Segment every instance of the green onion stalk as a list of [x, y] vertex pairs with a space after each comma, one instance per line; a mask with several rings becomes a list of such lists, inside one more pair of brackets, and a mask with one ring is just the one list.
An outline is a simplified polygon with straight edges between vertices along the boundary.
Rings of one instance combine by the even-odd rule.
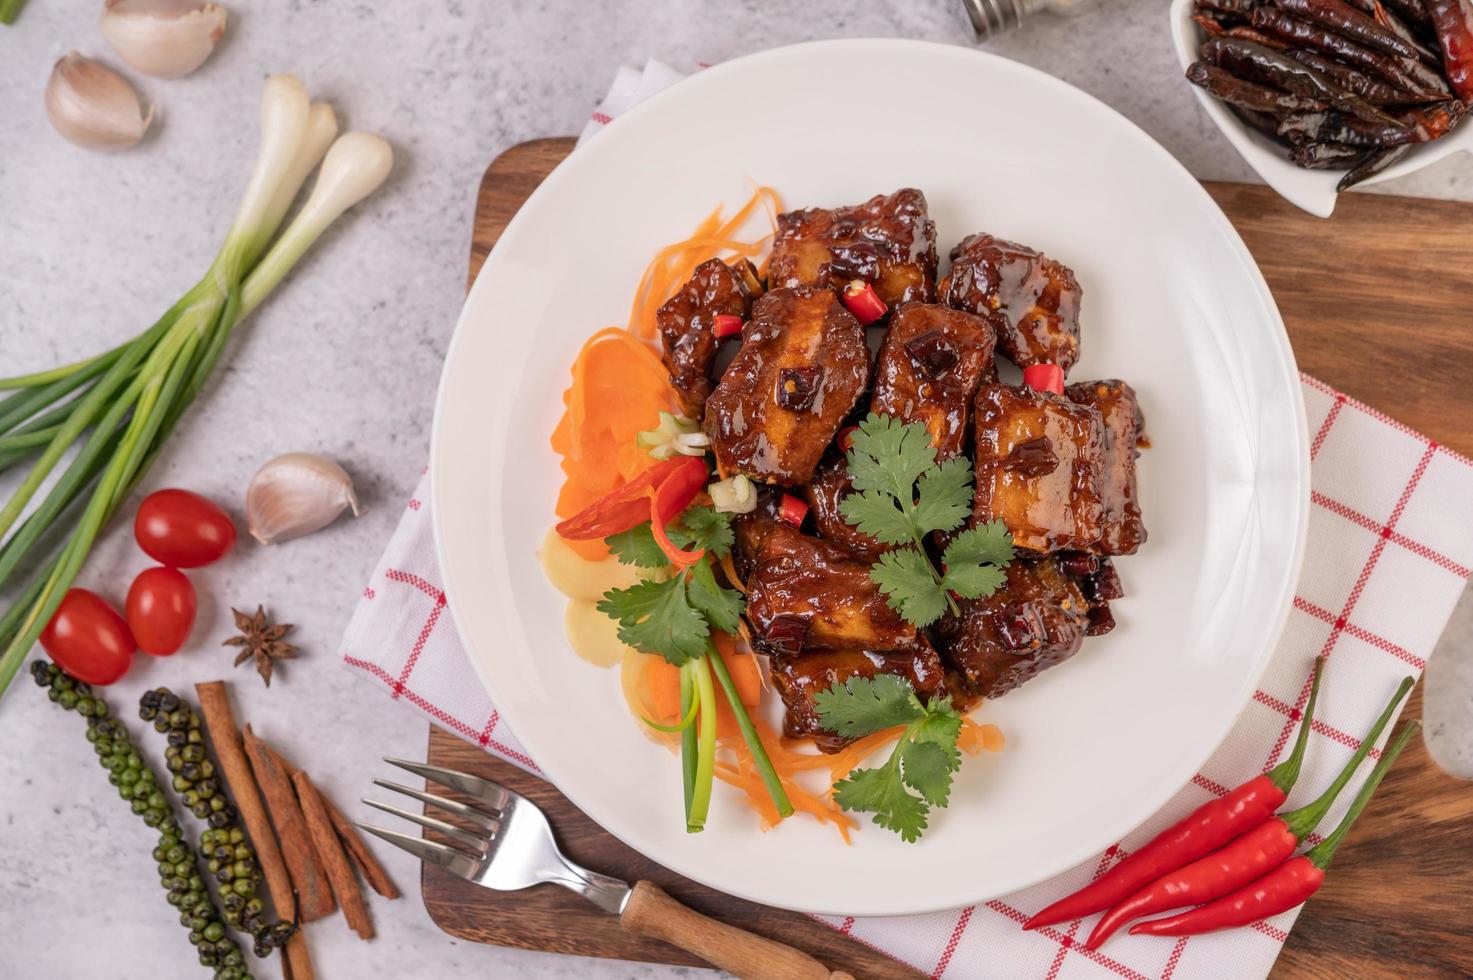
[[[102, 528], [154, 462], [182, 415], [209, 378], [234, 327], [262, 302], [334, 220], [381, 185], [393, 163], [389, 144], [371, 133], [349, 133], [339, 137], [331, 106], [311, 103], [302, 81], [285, 74], [268, 79], [262, 97], [260, 153], [240, 208], [220, 251], [202, 279], [150, 326], [131, 340], [93, 357], [46, 371], [0, 379], [0, 390], [13, 392], [0, 400], [0, 472], [34, 456], [30, 469], [0, 511], [0, 588], [9, 587], [23, 569], [32, 575], [0, 617], [0, 694], [5, 689], [74, 581]], [[320, 164], [320, 172], [309, 198], [279, 238], [275, 233], [308, 176]]]
[[781, 817], [791, 816], [794, 809], [746, 708], [742, 701], [724, 661], [713, 645], [709, 645], [706, 654], [689, 660], [680, 667], [681, 720], [671, 727], [642, 719], [649, 727], [663, 732], [680, 734], [684, 799], [687, 831], [696, 834], [704, 829], [714, 784], [717, 716], [715, 686], [719, 683], [736, 720], [738, 728], [751, 753], [765, 786]]
[[4, 24], [8, 25], [13, 24], [27, 0], [0, 0], [0, 24]]

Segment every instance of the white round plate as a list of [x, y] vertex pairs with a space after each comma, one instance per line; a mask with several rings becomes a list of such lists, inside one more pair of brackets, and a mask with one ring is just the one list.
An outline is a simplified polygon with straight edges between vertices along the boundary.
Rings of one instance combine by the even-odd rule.
[[[506, 229], [470, 292], [446, 361], [432, 440], [433, 505], [438, 547], [454, 617], [479, 673], [508, 725], [560, 790], [608, 831], [658, 863], [714, 888], [763, 903], [811, 912], [868, 915], [915, 913], [982, 901], [1045, 880], [1107, 847], [1164, 805], [1223, 740], [1255, 686], [1285, 621], [1302, 554], [1308, 501], [1307, 441], [1296, 365], [1275, 305], [1248, 251], [1210, 197], [1158, 144], [1102, 103], [1039, 71], [971, 50], [901, 40], [822, 42], [768, 51], [705, 70], [635, 108], [559, 166]], [[643, 737], [620, 695], [617, 674], [579, 661], [562, 636], [564, 600], [544, 579], [535, 554], [553, 515], [561, 475], [548, 443], [577, 349], [594, 330], [623, 320], [646, 261], [662, 245], [681, 238], [718, 203], [745, 200], [750, 178], [777, 188], [788, 207], [842, 205], [911, 185], [927, 194], [942, 256], [967, 233], [983, 230], [1036, 247], [1072, 267], [1083, 287], [1082, 358], [1071, 378], [1124, 377], [1140, 392], [1153, 446], [1139, 461], [1140, 495], [1151, 538], [1138, 555], [1117, 562], [1128, 596], [1112, 605], [1120, 625], [1065, 664], [977, 713], [1007, 733], [1006, 752], [966, 759], [946, 808], [917, 845], [867, 823], [847, 848], [832, 829], [800, 816], [762, 834], [753, 815], [719, 782], [706, 832], [684, 832], [677, 758]]]

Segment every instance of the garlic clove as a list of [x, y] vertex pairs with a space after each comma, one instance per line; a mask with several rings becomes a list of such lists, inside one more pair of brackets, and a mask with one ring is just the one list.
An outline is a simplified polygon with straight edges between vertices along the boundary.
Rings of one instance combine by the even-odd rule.
[[145, 111], [137, 93], [128, 81], [116, 72], [102, 64], [72, 50], [55, 63], [45, 94], [46, 110], [53, 128], [64, 137], [75, 144], [89, 149], [118, 150], [133, 146], [142, 138], [152, 120], [154, 112], [151, 106]]
[[100, 24], [103, 35], [126, 64], [143, 74], [163, 78], [178, 78], [189, 74], [198, 68], [212, 53], [225, 30], [227, 11], [218, 4], [193, 0], [106, 0]]
[[349, 475], [334, 461], [309, 453], [287, 453], [264, 464], [253, 477], [247, 490], [245, 506], [249, 533], [260, 542], [267, 545], [312, 533], [330, 524], [348, 507], [357, 517], [359, 509]]

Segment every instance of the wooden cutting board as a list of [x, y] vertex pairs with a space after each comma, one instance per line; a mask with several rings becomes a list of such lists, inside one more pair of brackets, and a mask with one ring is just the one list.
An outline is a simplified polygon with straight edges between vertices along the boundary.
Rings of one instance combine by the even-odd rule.
[[[1468, 455], [1473, 455], [1473, 416], [1465, 387], [1473, 383], [1473, 205], [1355, 194], [1345, 196], [1332, 221], [1315, 220], [1259, 186], [1208, 182], [1207, 188], [1237, 227], [1267, 278], [1288, 326], [1301, 369]], [[1473, 786], [1438, 771], [1418, 739], [1403, 757], [1341, 851], [1327, 883], [1300, 918], [1274, 969], [1275, 978], [1441, 977], [1473, 974]], [[661, 868], [608, 835], [548, 784], [432, 726], [428, 751], [431, 763], [471, 771], [510, 785], [543, 805], [571, 857], [594, 869], [628, 879], [649, 878], [702, 912], [807, 950], [831, 966], [871, 979], [921, 975], [802, 915], [763, 907], [715, 892]], [[553, 952], [692, 965], [701, 962], [673, 946], [624, 935], [615, 920], [554, 885], [516, 893], [491, 893], [426, 865], [421, 880], [429, 916], [447, 933], [470, 940]], [[493, 161], [483, 178], [477, 203], [469, 269], [472, 280], [512, 214], [573, 146], [572, 139], [546, 139], [514, 146]], [[1408, 707], [1407, 718], [1421, 715], [1420, 688]]]

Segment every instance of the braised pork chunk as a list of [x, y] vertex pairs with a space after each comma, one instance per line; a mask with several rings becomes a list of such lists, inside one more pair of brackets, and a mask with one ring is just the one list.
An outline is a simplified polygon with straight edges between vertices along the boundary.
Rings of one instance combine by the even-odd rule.
[[915, 645], [918, 631], [887, 604], [886, 599], [870, 576], [871, 561], [781, 523], [766, 535], [761, 553], [746, 583], [748, 591], [746, 613], [756, 646], [765, 653], [795, 655], [810, 648], [887, 650], [908, 649]]
[[1104, 461], [1104, 431], [1099, 412], [1092, 407], [1024, 386], [993, 384], [980, 388], [975, 401], [975, 521], [1000, 520], [1011, 530], [1015, 546], [1039, 552], [1065, 550], [1092, 551], [1101, 540], [1105, 516], [1100, 491]]
[[871, 407], [874, 412], [925, 425], [941, 460], [964, 454], [971, 420], [971, 402], [981, 382], [993, 372], [994, 329], [981, 317], [935, 304], [909, 303], [895, 310], [878, 358]]
[[753, 299], [764, 292], [756, 271], [749, 261], [742, 259], [729, 265], [717, 258], [697, 266], [691, 279], [658, 309], [656, 318], [663, 344], [663, 359], [670, 373], [671, 382], [681, 397], [687, 415], [698, 420], [713, 386], [712, 372], [720, 342], [712, 330], [717, 315], [731, 315], [746, 320]]
[[1071, 384], [1065, 392], [1076, 403], [1092, 406], [1100, 412], [1104, 425], [1104, 464], [1100, 488], [1104, 512], [1104, 528], [1097, 550], [1104, 555], [1132, 555], [1147, 538], [1137, 497], [1135, 460], [1139, 455], [1138, 445], [1144, 434], [1144, 420], [1136, 394], [1129, 384], [1118, 379]]
[[826, 456], [806, 489], [806, 496], [810, 506], [809, 512], [820, 537], [871, 561], [890, 548], [846, 521], [841, 512], [842, 501], [853, 492], [845, 456], [836, 449]]
[[740, 472], [757, 481], [791, 486], [808, 482], [843, 421], [865, 390], [869, 376], [869, 356], [862, 327], [830, 290], [814, 287], [774, 289], [753, 303], [751, 319], [744, 327], [740, 349], [707, 402], [705, 422], [722, 476]]
[[827, 209], [813, 208], [780, 214], [768, 271], [768, 284], [774, 288], [816, 284], [838, 290], [855, 278], [872, 284], [881, 299], [890, 305], [912, 301], [931, 301], [935, 295], [936, 258], [934, 221], [929, 220], [925, 195], [917, 189], [905, 188], [888, 195], [878, 195], [861, 205]]
[[923, 702], [942, 692], [944, 683], [943, 668], [937, 652], [921, 637], [912, 649], [903, 651], [837, 650], [806, 651], [795, 656], [781, 655], [771, 658], [771, 674], [774, 685], [785, 705], [784, 733], [790, 737], [811, 736], [819, 749], [825, 752], [836, 752], [850, 741], [826, 730], [820, 723], [813, 696], [853, 677], [874, 677], [881, 674], [895, 674], [908, 679]]
[[997, 348], [1020, 367], [1054, 362], [1066, 373], [1078, 359], [1080, 342], [1079, 313], [1083, 293], [1072, 271], [1036, 250], [984, 234], [974, 234], [966, 238], [951, 251], [951, 269], [939, 286], [941, 301], [952, 307], [989, 318], [997, 332]]
[[961, 616], [946, 616], [937, 627], [938, 642], [948, 663], [961, 674], [965, 685], [981, 697], [994, 698], [1010, 691], [1049, 667], [1062, 663], [1079, 650], [1089, 625], [1088, 604], [1077, 583], [1065, 573], [1056, 557], [1028, 558], [1019, 556], [1005, 568], [1007, 584], [989, 597], [961, 602]]

